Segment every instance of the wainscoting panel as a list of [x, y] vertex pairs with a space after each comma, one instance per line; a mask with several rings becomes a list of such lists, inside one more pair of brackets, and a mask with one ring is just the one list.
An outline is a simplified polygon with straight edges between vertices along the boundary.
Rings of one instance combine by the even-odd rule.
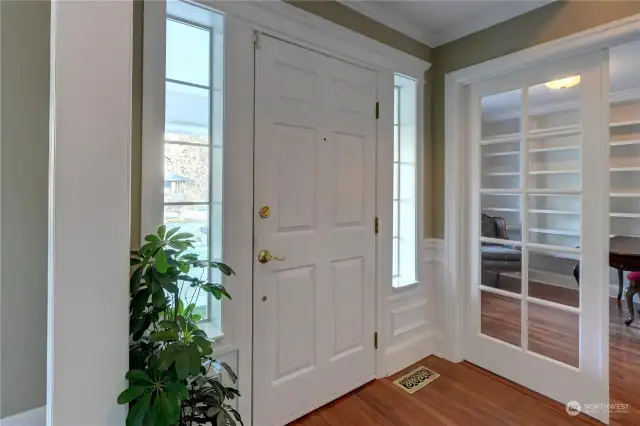
[[428, 239], [423, 241], [421, 249], [421, 264], [418, 283], [392, 291], [388, 297], [382, 313], [386, 318], [384, 324], [385, 330], [380, 330], [385, 336], [385, 344], [377, 355], [383, 357], [384, 375], [391, 375], [429, 355], [437, 352], [437, 343], [440, 333], [437, 327], [439, 315], [437, 301], [439, 285], [443, 272], [444, 241], [435, 239]]

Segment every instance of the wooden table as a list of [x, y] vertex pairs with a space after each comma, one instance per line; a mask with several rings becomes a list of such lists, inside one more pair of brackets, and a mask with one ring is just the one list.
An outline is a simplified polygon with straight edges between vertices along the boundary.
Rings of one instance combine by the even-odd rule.
[[[609, 266], [618, 270], [619, 286], [617, 299], [620, 303], [623, 289], [623, 271], [640, 271], [640, 237], [624, 236], [614, 236], [610, 238], [609, 259]], [[574, 268], [573, 273], [576, 280], [579, 284], [580, 262]]]

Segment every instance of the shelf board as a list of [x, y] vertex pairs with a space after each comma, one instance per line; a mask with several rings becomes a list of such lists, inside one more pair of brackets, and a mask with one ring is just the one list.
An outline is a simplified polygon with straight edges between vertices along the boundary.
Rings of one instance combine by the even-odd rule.
[[579, 211], [560, 210], [548, 209], [532, 209], [531, 208], [530, 213], [541, 214], [548, 214], [567, 215], [580, 215]]
[[542, 175], [561, 174], [577, 174], [581, 172], [578, 170], [540, 170], [538, 171], [530, 171], [529, 174], [532, 175]]
[[538, 228], [532, 228], [531, 227], [530, 232], [545, 234], [558, 235], [569, 236], [573, 236], [577, 237], [580, 236], [580, 231], [572, 230], [560, 230], [556, 229]]
[[[563, 146], [543, 148], [530, 149], [528, 153], [533, 154], [552, 152], [558, 152], [562, 151], [577, 150], [582, 147], [579, 145], [570, 145], [568, 146]], [[501, 152], [488, 153], [484, 154], [483, 153], [483, 157], [488, 157], [515, 156], [520, 154], [520, 151], [505, 151]]]
[[613, 128], [620, 127], [636, 126], [640, 125], [640, 120], [630, 120], [629, 121], [611, 122], [609, 126]]
[[613, 172], [631, 172], [640, 171], [640, 167], [618, 167], [616, 168], [610, 168], [610, 171]]
[[611, 197], [630, 198], [635, 198], [640, 197], [640, 192], [636, 191], [619, 191], [617, 192], [611, 192], [610, 195]]
[[530, 149], [529, 152], [532, 153], [537, 153], [552, 152], [563, 151], [580, 149], [582, 147], [579, 145], [569, 145], [565, 146], [561, 146], [544, 148]]
[[495, 136], [487, 138], [483, 138], [480, 143], [480, 145], [489, 145], [505, 143], [514, 142], [519, 142], [523, 137], [522, 133], [513, 133], [511, 134], [507, 134]]
[[494, 176], [492, 177], [501, 176], [520, 176], [520, 172], [493, 172], [489, 173], [485, 173], [485, 176], [490, 176], [488, 177]]
[[485, 207], [481, 209], [487, 211], [510, 212], [520, 212], [520, 209], [518, 208], [513, 208], [493, 207]]
[[485, 157], [493, 157], [510, 156], [519, 155], [520, 153], [520, 151], [505, 151], [503, 152], [488, 153], [482, 155]]
[[640, 145], [640, 140], [628, 140], [624, 141], [611, 141], [610, 144], [611, 147], [627, 146], [634, 145]]
[[640, 213], [610, 213], [610, 217], [619, 218], [640, 218]]
[[527, 138], [529, 139], [544, 138], [556, 136], [562, 136], [576, 134], [581, 132], [581, 125], [569, 125], [565, 126], [559, 126], [550, 128], [538, 129], [530, 130], [527, 134]]

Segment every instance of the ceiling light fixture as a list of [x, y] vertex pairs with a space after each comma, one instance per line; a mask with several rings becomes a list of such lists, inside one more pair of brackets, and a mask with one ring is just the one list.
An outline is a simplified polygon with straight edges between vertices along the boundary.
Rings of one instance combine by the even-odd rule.
[[578, 75], [565, 78], [552, 81], [545, 83], [545, 86], [550, 89], [555, 89], [553, 90], [568, 88], [575, 86], [580, 83], [581, 79], [582, 78]]

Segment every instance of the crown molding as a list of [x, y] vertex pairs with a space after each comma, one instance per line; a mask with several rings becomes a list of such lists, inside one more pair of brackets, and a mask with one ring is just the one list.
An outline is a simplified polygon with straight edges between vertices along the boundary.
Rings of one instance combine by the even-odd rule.
[[500, 8], [493, 8], [489, 11], [470, 20], [466, 20], [459, 23], [448, 26], [444, 31], [436, 32], [432, 35], [432, 42], [431, 47], [436, 47], [488, 28], [516, 17], [546, 5], [556, 0], [528, 0], [526, 1], [517, 1], [506, 3], [501, 3]]
[[423, 30], [420, 26], [411, 25], [395, 14], [391, 14], [387, 11], [379, 8], [375, 1], [355, 1], [337, 0], [343, 5], [351, 9], [407, 36], [432, 48], [435, 39], [433, 34]]
[[432, 47], [436, 47], [490, 27], [550, 3], [556, 0], [538, 0], [516, 1], [504, 4], [498, 9], [493, 8], [489, 11], [474, 18], [447, 26], [443, 31], [432, 31], [425, 25], [409, 24], [401, 17], [386, 9], [382, 9], [376, 1], [338, 0], [341, 4], [366, 16], [413, 39]]

